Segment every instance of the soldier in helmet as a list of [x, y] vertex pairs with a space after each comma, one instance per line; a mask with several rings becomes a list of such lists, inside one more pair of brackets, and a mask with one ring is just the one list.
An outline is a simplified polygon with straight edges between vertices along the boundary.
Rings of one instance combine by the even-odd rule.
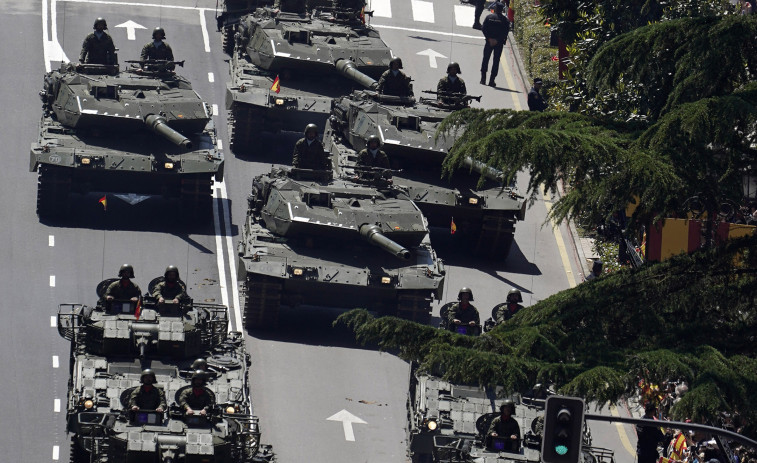
[[318, 127], [314, 124], [308, 124], [304, 131], [304, 138], [297, 141], [294, 148], [292, 165], [296, 168], [318, 170], [330, 170], [331, 164], [328, 155], [325, 151], [322, 144], [318, 139]]
[[448, 327], [452, 330], [454, 330], [456, 325], [463, 325], [476, 326], [480, 324], [480, 318], [478, 310], [471, 303], [473, 300], [473, 295], [471, 289], [464, 287], [460, 289], [458, 296], [458, 303], [451, 306], [447, 314], [448, 320]]
[[367, 147], [358, 153], [357, 164], [361, 166], [378, 167], [387, 169], [391, 168], [387, 154], [381, 149], [381, 142], [378, 136], [372, 134], [367, 140]]
[[[150, 60], [161, 60], [172, 61], [175, 59], [170, 45], [165, 42], [166, 35], [164, 29], [161, 27], [157, 27], [153, 30], [152, 37], [153, 40], [145, 45], [142, 50], [140, 59], [143, 61]], [[174, 66], [172, 62], [171, 64], [166, 65], [166, 69], [173, 70]]]
[[447, 75], [439, 80], [437, 87], [438, 98], [445, 104], [453, 104], [461, 100], [458, 98], [467, 95], [466, 83], [457, 75], [461, 73], [461, 70], [459, 64], [455, 62], [451, 62], [447, 68]]
[[198, 358], [192, 362], [190, 369], [194, 371], [200, 370], [201, 371], [207, 371], [208, 367], [207, 362], [204, 358]]
[[194, 373], [191, 380], [191, 387], [183, 390], [178, 399], [178, 404], [187, 415], [191, 415], [198, 413], [201, 415], [206, 415], [208, 410], [213, 406], [213, 399], [208, 391], [205, 387], [206, 381], [206, 373], [202, 370], [197, 369]]
[[500, 437], [505, 439], [505, 446], [504, 451], [516, 453], [519, 451], [520, 444], [520, 429], [518, 423], [513, 417], [515, 413], [515, 405], [513, 401], [508, 399], [503, 402], [500, 407], [500, 415], [493, 419], [488, 429], [487, 436], [489, 443], [491, 442], [491, 437]]
[[156, 284], [153, 289], [152, 294], [158, 301], [160, 303], [168, 302], [173, 304], [177, 304], [188, 297], [185, 288], [180, 281], [179, 272], [177, 266], [169, 265], [164, 272], [164, 280]]
[[134, 389], [129, 396], [128, 408], [132, 410], [155, 410], [162, 413], [167, 407], [164, 390], [154, 385], [157, 382], [155, 374], [152, 369], [146, 369], [142, 371], [140, 379], [141, 386]]
[[390, 62], [389, 69], [382, 74], [378, 82], [377, 89], [379, 93], [386, 95], [390, 95], [402, 97], [413, 95], [409, 77], [400, 70], [403, 68], [402, 61], [399, 57], [395, 57]]
[[115, 300], [130, 300], [136, 303], [141, 293], [141, 291], [138, 285], [134, 284], [131, 280], [134, 276], [133, 266], [129, 264], [123, 264], [120, 269], [118, 275], [120, 279], [110, 284], [104, 294], [105, 299], [109, 301]]
[[105, 19], [100, 17], [95, 20], [93, 27], [94, 31], [85, 37], [80, 54], [79, 62], [86, 64], [95, 64], [106, 65], [117, 64], [114, 44], [112, 39], [107, 32], [107, 24]]
[[521, 292], [517, 289], [513, 288], [508, 292], [505, 304], [500, 305], [495, 315], [495, 321], [497, 325], [509, 319], [524, 307], [519, 303], [523, 302]]

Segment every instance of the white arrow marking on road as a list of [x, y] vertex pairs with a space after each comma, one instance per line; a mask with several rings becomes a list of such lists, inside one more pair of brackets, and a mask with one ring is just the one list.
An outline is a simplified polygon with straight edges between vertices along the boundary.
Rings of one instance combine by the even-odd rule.
[[335, 421], [341, 421], [343, 425], [343, 429], [346, 441], [355, 441], [354, 433], [352, 426], [353, 423], [362, 424], [367, 424], [366, 422], [347, 411], [343, 409], [339, 412], [328, 418], [326, 420]]
[[428, 56], [429, 62], [430, 67], [436, 69], [437, 67], [437, 58], [447, 58], [447, 57], [429, 48], [415, 54], [419, 55]]
[[126, 28], [127, 32], [127, 40], [136, 40], [135, 31], [137, 29], [145, 29], [147, 28], [131, 20], [126, 22], [115, 26], [115, 27]]

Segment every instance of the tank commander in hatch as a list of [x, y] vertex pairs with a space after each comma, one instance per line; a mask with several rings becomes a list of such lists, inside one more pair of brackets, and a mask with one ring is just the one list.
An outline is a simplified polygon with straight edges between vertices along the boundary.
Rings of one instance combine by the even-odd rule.
[[473, 300], [472, 290], [466, 287], [460, 289], [458, 296], [458, 303], [451, 306], [447, 314], [448, 320], [448, 328], [454, 332], [457, 325], [463, 325], [476, 326], [480, 324], [480, 316], [478, 310], [471, 303]]
[[131, 300], [133, 303], [137, 301], [141, 293], [139, 286], [133, 283], [131, 280], [134, 276], [133, 266], [129, 264], [123, 264], [120, 269], [118, 275], [120, 279], [110, 284], [104, 294], [105, 301], [120, 300]]
[[413, 94], [410, 82], [411, 79], [401, 70], [403, 68], [402, 61], [398, 56], [390, 60], [389, 69], [382, 74], [378, 82], [377, 91], [381, 94], [402, 97], [412, 96]]
[[178, 399], [178, 404], [187, 415], [193, 415], [196, 413], [205, 416], [213, 404], [213, 400], [209, 392], [205, 387], [206, 381], [206, 373], [201, 370], [196, 370], [192, 376], [191, 383], [191, 387], [183, 390]]
[[80, 54], [79, 62], [83, 64], [91, 64], [108, 65], [117, 64], [116, 59], [116, 50], [112, 38], [106, 31], [108, 27], [105, 19], [100, 17], [95, 20], [93, 27], [94, 31], [85, 37]]
[[273, 7], [276, 10], [293, 13], [300, 14], [305, 14], [308, 6], [307, 4], [307, 0], [275, 0]]
[[297, 141], [294, 148], [292, 164], [294, 168], [317, 170], [330, 170], [331, 164], [328, 155], [325, 151], [321, 142], [317, 139], [318, 135], [318, 127], [314, 124], [308, 124], [304, 131], [304, 138]]
[[500, 415], [493, 419], [489, 427], [487, 434], [487, 445], [491, 447], [493, 437], [500, 437], [504, 439], [505, 445], [503, 451], [515, 453], [519, 452], [520, 434], [520, 429], [517, 422], [513, 417], [515, 410], [515, 403], [511, 400], [505, 400], [500, 407]]
[[357, 164], [360, 166], [375, 167], [390, 169], [390, 163], [387, 154], [381, 149], [381, 142], [378, 136], [372, 134], [367, 140], [367, 147], [358, 153]]
[[[169, 44], [165, 42], [166, 35], [165, 30], [161, 27], [156, 27], [152, 34], [152, 41], [146, 44], [141, 51], [141, 61], [154, 60], [164, 60], [174, 62], [174, 56]], [[166, 65], [165, 69], [170, 70], [174, 70], [175, 64], [171, 63]]]
[[171, 265], [166, 268], [164, 275], [164, 280], [155, 285], [152, 292], [152, 296], [157, 299], [159, 303], [177, 304], [184, 300], [188, 297], [184, 286], [179, 280], [179, 272], [177, 267]]
[[157, 382], [155, 374], [151, 369], [146, 369], [142, 371], [140, 379], [141, 385], [133, 390], [129, 396], [128, 407], [132, 411], [141, 410], [154, 410], [158, 412], [163, 412], [167, 407], [164, 390], [154, 385]]
[[439, 80], [437, 87], [437, 95], [439, 100], [446, 104], [453, 104], [458, 102], [460, 97], [464, 97], [467, 93], [465, 82], [457, 75], [461, 73], [461, 70], [459, 64], [455, 62], [450, 62], [447, 68], [447, 75]]

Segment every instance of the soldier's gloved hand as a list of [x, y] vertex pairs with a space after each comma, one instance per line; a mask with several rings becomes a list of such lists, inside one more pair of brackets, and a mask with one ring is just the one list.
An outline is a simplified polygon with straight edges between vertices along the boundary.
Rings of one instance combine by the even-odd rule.
[[519, 438], [515, 435], [511, 435], [510, 437], [512, 440], [516, 440]]
[[135, 302], [139, 301], [138, 300], [138, 298], [136, 297], [132, 297], [130, 300], [130, 301]]
[[453, 323], [458, 325], [462, 323], [461, 322], [459, 319], [453, 319]]
[[476, 322], [474, 321], [470, 321], [469, 324], [469, 326], [476, 326]]
[[194, 415], [194, 410], [190, 409], [192, 408], [187, 408], [186, 413], [188, 415]]
[[204, 416], [207, 415], [207, 411], [204, 409], [203, 408], [200, 412], [200, 415]]
[[496, 432], [492, 432], [494, 433], [491, 433], [491, 437], [498, 437], [498, 434]]
[[163, 297], [159, 297], [158, 302], [160, 303], [164, 303], [165, 301]]
[[139, 408], [138, 406], [132, 406], [131, 409], [132, 411], [136, 411], [140, 409]]
[[174, 298], [172, 301], [173, 304], [178, 304], [179, 302], [178, 298]]
[[155, 410], [158, 412], [162, 413], [164, 411], [162, 407], [159, 407]]

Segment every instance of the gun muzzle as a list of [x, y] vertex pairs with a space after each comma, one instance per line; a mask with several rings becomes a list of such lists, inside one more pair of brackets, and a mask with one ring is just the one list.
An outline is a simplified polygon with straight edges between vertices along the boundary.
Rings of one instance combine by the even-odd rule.
[[164, 117], [155, 114], [151, 114], [145, 117], [145, 123], [150, 130], [175, 144], [188, 150], [192, 149], [192, 143], [189, 139], [170, 127]]
[[386, 237], [377, 225], [369, 224], [365, 224], [359, 227], [360, 235], [369, 242], [383, 249], [393, 255], [404, 260], [409, 260], [411, 256], [411, 252], [399, 244]]
[[378, 85], [377, 81], [371, 77], [358, 70], [355, 64], [351, 61], [347, 59], [340, 59], [336, 61], [335, 65], [337, 72], [361, 85], [367, 89], [375, 89]]

